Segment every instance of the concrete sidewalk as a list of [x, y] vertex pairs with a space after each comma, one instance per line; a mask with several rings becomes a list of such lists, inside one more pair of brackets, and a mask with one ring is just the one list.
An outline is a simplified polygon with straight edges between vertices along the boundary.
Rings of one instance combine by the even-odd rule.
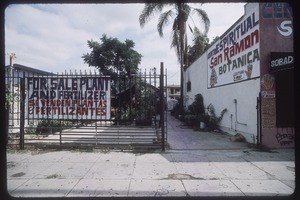
[[14, 197], [138, 197], [171, 197], [178, 196], [182, 197], [191, 196], [288, 196], [294, 193], [295, 185], [295, 161], [294, 149], [278, 149], [270, 151], [259, 151], [253, 148], [249, 148], [246, 143], [235, 143], [228, 140], [227, 136], [201, 132], [197, 132], [187, 129], [181, 129], [180, 122], [169, 118], [168, 131], [168, 139], [171, 148], [163, 152], [159, 151], [152, 153], [123, 152], [95, 150], [91, 152], [69, 151], [24, 151], [7, 153], [7, 179], [8, 193]]

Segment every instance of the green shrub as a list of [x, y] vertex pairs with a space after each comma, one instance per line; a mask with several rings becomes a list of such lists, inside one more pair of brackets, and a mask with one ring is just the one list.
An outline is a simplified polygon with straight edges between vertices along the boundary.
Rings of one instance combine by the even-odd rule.
[[219, 128], [219, 124], [222, 119], [224, 114], [227, 110], [226, 108], [222, 110], [219, 117], [216, 116], [214, 108], [212, 104], [209, 104], [207, 108], [207, 109], [209, 113], [209, 117], [207, 122], [206, 123], [207, 128], [210, 132], [211, 131]]
[[203, 96], [200, 94], [196, 94], [195, 97], [194, 101], [190, 106], [189, 104], [188, 109], [184, 117], [184, 119], [187, 125], [190, 126], [194, 127], [198, 127], [200, 122], [201, 121], [205, 122], [205, 109], [203, 101]]
[[39, 122], [36, 128], [36, 133], [41, 134], [48, 134], [56, 132], [59, 132], [60, 130], [72, 127], [74, 124], [73, 122], [69, 121], [64, 121], [48, 119], [44, 119], [40, 121]]
[[184, 120], [185, 112], [184, 108], [180, 106], [182, 105], [182, 99], [179, 99], [177, 103], [171, 111], [171, 115], [178, 119], [182, 120], [182, 121]]
[[25, 133], [28, 134], [36, 134], [36, 125], [35, 127], [32, 121], [30, 121], [29, 124], [29, 126], [25, 128]]
[[200, 94], [199, 94], [195, 95], [195, 97], [194, 102], [190, 105], [188, 107], [188, 113], [190, 114], [197, 115], [195, 116], [199, 117], [204, 114], [205, 114], [205, 109], [203, 101], [203, 96]]
[[219, 123], [222, 119], [224, 114], [227, 110], [226, 108], [222, 110], [222, 111], [219, 117], [216, 116], [214, 108], [212, 104], [209, 104], [207, 108], [206, 108], [208, 113], [205, 112], [205, 109], [203, 101], [203, 96], [200, 94], [196, 94], [194, 102], [190, 105], [189, 104], [188, 109], [185, 116], [184, 117], [185, 123], [189, 126], [191, 126], [197, 129], [199, 128], [200, 122], [204, 122], [206, 126], [205, 130], [207, 131], [211, 131], [218, 128], [219, 127], [218, 125]]

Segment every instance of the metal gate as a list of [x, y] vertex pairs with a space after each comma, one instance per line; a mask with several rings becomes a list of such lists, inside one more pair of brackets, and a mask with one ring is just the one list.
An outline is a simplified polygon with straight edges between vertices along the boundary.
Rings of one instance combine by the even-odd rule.
[[157, 73], [155, 68], [147, 72], [140, 72], [136, 74], [120, 75], [112, 78], [103, 76], [96, 72], [79, 72], [59, 74], [33, 74], [19, 73], [16, 75], [6, 76], [6, 100], [8, 123], [8, 145], [23, 149], [27, 146], [36, 146], [44, 148], [51, 148], [67, 147], [78, 148], [83, 147], [119, 149], [161, 149], [164, 151], [167, 143], [166, 110], [166, 102], [164, 94], [164, 87], [166, 83], [166, 75], [164, 71], [163, 63], [161, 63], [160, 69], [160, 73]]

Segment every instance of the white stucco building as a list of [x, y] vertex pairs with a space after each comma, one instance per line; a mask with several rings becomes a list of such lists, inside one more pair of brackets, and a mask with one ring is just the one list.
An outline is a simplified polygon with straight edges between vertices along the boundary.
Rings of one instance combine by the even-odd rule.
[[271, 147], [293, 147], [294, 143], [294, 126], [293, 122], [294, 118], [293, 85], [293, 46], [292, 9], [287, 3], [247, 3], [245, 6], [245, 14], [235, 23], [200, 57], [184, 71], [184, 82], [183, 95], [184, 105], [186, 109], [194, 100], [195, 95], [200, 93], [203, 97], [205, 106], [211, 104], [214, 106], [216, 115], [219, 116], [223, 109], [227, 109], [220, 123], [220, 128], [225, 131], [232, 134], [241, 133], [249, 143], [262, 144]]

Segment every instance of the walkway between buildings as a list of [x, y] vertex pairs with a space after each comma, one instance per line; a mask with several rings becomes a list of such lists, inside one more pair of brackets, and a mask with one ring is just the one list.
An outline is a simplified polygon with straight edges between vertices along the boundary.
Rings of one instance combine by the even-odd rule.
[[210, 150], [243, 149], [248, 148], [249, 144], [245, 142], [233, 142], [230, 140], [230, 136], [225, 134], [219, 133], [210, 132], [196, 131], [184, 125], [184, 123], [177, 119], [176, 119], [168, 113], [168, 142], [171, 149], [184, 150]]
[[293, 149], [274, 149], [270, 151], [260, 151], [254, 148], [249, 148], [246, 143], [238, 143], [229, 141], [224, 135], [215, 135], [211, 133], [195, 132], [189, 129], [182, 129], [179, 121], [169, 116], [168, 121], [168, 139], [170, 146], [165, 152], [157, 151], [150, 153], [129, 152], [94, 150], [89, 152], [77, 151], [23, 151], [7, 153], [7, 179], [8, 193], [15, 197], [95, 197], [152, 197], [157, 196], [162, 197], [213, 196], [288, 196], [293, 194], [295, 187], [295, 155]]

